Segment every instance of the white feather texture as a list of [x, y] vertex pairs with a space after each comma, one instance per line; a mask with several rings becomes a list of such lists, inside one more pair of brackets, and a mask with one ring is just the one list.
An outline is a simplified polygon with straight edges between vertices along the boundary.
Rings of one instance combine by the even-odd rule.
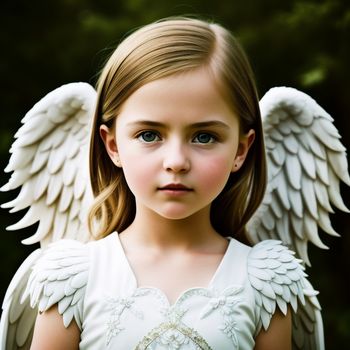
[[11, 156], [5, 172], [13, 172], [9, 181], [0, 190], [7, 191], [21, 187], [19, 194], [14, 200], [2, 205], [3, 208], [9, 208], [12, 213], [29, 207], [25, 216], [17, 223], [8, 227], [7, 230], [16, 230], [27, 227], [39, 221], [39, 226], [34, 235], [24, 240], [23, 244], [31, 244], [40, 242], [42, 247], [51, 242], [63, 238], [71, 238], [86, 242], [89, 238], [86, 227], [86, 213], [92, 201], [92, 195], [88, 175], [88, 145], [92, 119], [95, 107], [96, 91], [87, 83], [71, 83], [63, 86], [51, 92], [36, 104], [25, 116], [22, 121], [23, 125], [15, 135], [16, 139], [10, 150]]
[[277, 305], [284, 315], [287, 313], [287, 304], [290, 304], [295, 312], [297, 312], [298, 306], [298, 300], [303, 304], [305, 304], [304, 296], [302, 292], [304, 288], [304, 283], [305, 275], [303, 267], [298, 260], [294, 258], [293, 253], [279, 241], [275, 240], [266, 240], [255, 245], [249, 254], [248, 263], [248, 274], [251, 284], [255, 291], [257, 303], [257, 313], [261, 324], [266, 331]]
[[26, 289], [22, 297], [22, 302], [30, 296], [30, 304], [32, 308], [38, 307], [39, 312], [47, 311], [53, 305], [57, 304], [59, 313], [63, 316], [64, 327], [68, 327], [73, 319], [73, 316], [80, 330], [82, 323], [83, 301], [88, 277], [89, 262], [87, 245], [74, 240], [60, 240], [50, 245], [44, 252], [43, 257], [34, 264]]
[[339, 189], [340, 180], [350, 186], [350, 182], [345, 148], [340, 141], [340, 136], [333, 123], [332, 117], [309, 96], [293, 88], [277, 87], [267, 92], [260, 102], [265, 137], [268, 166], [268, 184], [266, 194], [262, 204], [248, 224], [247, 229], [249, 238], [253, 244], [266, 239], [280, 239], [293, 250], [310, 266], [310, 262], [307, 253], [307, 245], [309, 241], [321, 248], [327, 248], [322, 242], [318, 233], [318, 226], [331, 235], [338, 236], [330, 224], [329, 214], [333, 212], [331, 204], [343, 211], [348, 211], [341, 197]]
[[318, 294], [306, 278], [305, 269], [300, 259], [296, 259], [293, 252], [283, 245], [281, 241], [275, 240], [264, 240], [253, 247], [249, 255], [248, 262], [248, 276], [255, 293], [255, 299], [257, 303], [256, 311], [259, 321], [259, 328], [263, 327], [266, 331], [270, 323], [271, 319], [277, 308], [285, 315], [290, 305], [293, 312], [293, 350], [324, 350], [323, 326], [321, 315], [321, 308], [316, 296]]

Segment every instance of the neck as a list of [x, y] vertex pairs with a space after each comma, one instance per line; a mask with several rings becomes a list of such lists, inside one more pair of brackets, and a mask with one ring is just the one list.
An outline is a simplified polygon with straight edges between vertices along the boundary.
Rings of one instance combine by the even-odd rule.
[[163, 250], [178, 249], [188, 249], [203, 246], [222, 238], [213, 228], [210, 222], [210, 208], [206, 208], [201, 211], [187, 218], [175, 220], [165, 218], [154, 212], [137, 211], [134, 221], [128, 228], [121, 233], [121, 236], [127, 237], [134, 242], [147, 246], [157, 247]]

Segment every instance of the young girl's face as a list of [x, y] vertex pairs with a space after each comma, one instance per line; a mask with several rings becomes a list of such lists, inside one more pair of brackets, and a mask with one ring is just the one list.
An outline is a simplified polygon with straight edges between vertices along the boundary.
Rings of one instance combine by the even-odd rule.
[[199, 212], [208, 213], [211, 203], [223, 189], [231, 172], [237, 171], [243, 163], [254, 137], [254, 131], [250, 130], [247, 134], [240, 135], [239, 120], [221, 93], [216, 83], [205, 69], [198, 69], [193, 71], [164, 78], [151, 82], [141, 87], [126, 100], [116, 120], [115, 128], [109, 129], [105, 126], [101, 126], [101, 135], [111, 158], [116, 166], [122, 167], [128, 186], [135, 196], [137, 212], [150, 210], [168, 219], [183, 219]]

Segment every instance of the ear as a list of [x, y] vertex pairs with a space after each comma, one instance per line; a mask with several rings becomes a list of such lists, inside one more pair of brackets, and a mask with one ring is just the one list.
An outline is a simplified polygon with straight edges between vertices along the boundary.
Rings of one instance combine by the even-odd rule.
[[235, 172], [239, 170], [242, 166], [247, 156], [249, 150], [254, 141], [255, 137], [255, 132], [252, 128], [247, 133], [241, 136], [240, 137], [239, 143], [235, 159], [233, 164], [232, 171], [233, 172]]
[[112, 161], [117, 167], [121, 167], [121, 163], [120, 160], [117, 146], [114, 133], [113, 128], [108, 128], [106, 125], [102, 124], [99, 131], [100, 132], [100, 136], [102, 139], [104, 143], [107, 152]]

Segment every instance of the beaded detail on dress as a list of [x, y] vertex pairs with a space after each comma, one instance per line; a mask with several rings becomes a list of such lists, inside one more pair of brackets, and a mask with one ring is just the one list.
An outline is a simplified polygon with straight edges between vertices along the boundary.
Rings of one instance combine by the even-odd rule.
[[164, 349], [175, 350], [180, 350], [184, 345], [188, 345], [191, 343], [194, 347], [194, 349], [203, 350], [212, 350], [205, 340], [198, 332], [191, 328], [180, 322], [165, 322], [160, 325], [152, 330], [147, 336], [146, 335], [134, 350], [154, 350], [158, 348], [158, 346], [164, 347]]

